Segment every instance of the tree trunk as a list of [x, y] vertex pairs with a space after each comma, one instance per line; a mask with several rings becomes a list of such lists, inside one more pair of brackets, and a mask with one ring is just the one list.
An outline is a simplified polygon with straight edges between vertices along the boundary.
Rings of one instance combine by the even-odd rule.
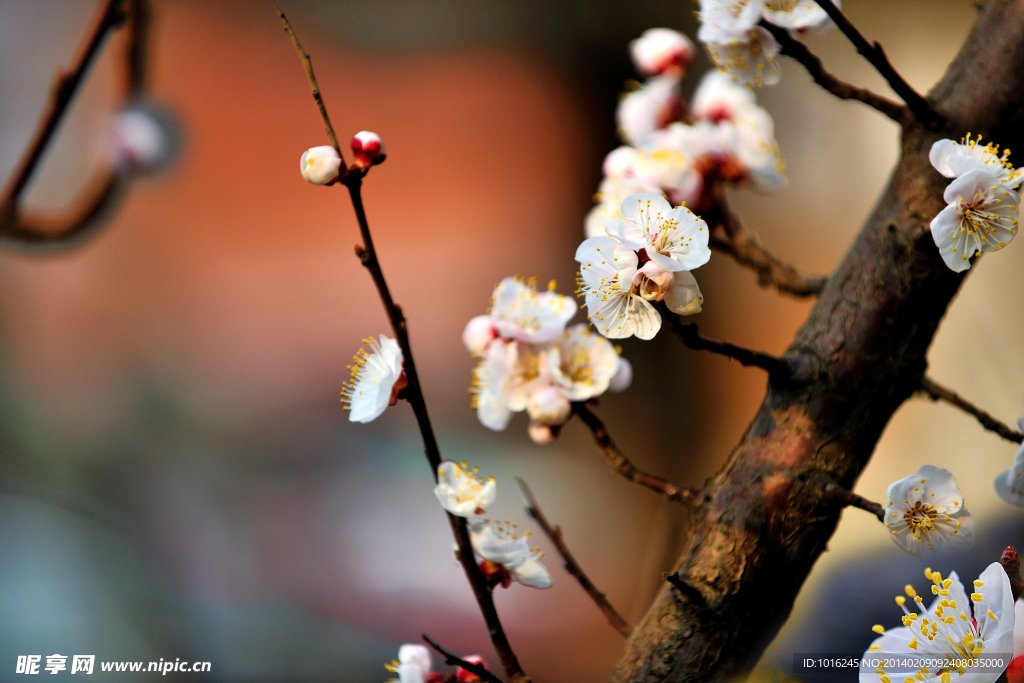
[[933, 141], [975, 132], [1014, 150], [1024, 137], [1024, 0], [989, 0], [954, 63], [928, 98], [949, 122], [944, 130], [930, 130], [915, 121], [903, 126], [901, 158], [888, 188], [785, 355], [800, 370], [791, 378], [770, 378], [763, 405], [721, 472], [707, 482], [706, 496], [694, 515], [688, 547], [678, 563], [679, 587], [666, 583], [634, 633], [612, 678], [616, 683], [661, 681], [706, 683], [725, 680], [752, 667], [788, 617], [800, 588], [838, 524], [840, 507], [824, 496], [822, 483], [833, 481], [852, 488], [894, 411], [918, 388], [927, 363], [926, 354], [941, 319], [965, 277], [946, 268], [927, 228], [932, 218], [945, 206], [941, 196], [949, 181], [933, 169], [927, 158]]

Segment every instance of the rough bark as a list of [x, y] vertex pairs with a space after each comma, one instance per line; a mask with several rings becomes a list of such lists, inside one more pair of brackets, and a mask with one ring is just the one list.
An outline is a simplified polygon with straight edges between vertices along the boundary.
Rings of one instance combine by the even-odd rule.
[[943, 208], [942, 193], [948, 182], [927, 161], [934, 140], [976, 132], [1013, 150], [1021, 146], [1024, 125], [1024, 0], [989, 0], [955, 61], [928, 98], [948, 122], [942, 131], [912, 121], [903, 126], [901, 159], [881, 200], [825, 289], [785, 356], [800, 370], [788, 380], [770, 379], [763, 405], [720, 473], [707, 482], [705, 502], [696, 511], [687, 549], [678, 563], [676, 584], [666, 583], [634, 633], [612, 678], [614, 682], [715, 682], [743, 673], [755, 663], [788, 616], [802, 584], [836, 528], [841, 507], [824, 491], [830, 481], [852, 488], [893, 413], [921, 384], [927, 353], [939, 323], [964, 278], [945, 267], [928, 231], [928, 223]]

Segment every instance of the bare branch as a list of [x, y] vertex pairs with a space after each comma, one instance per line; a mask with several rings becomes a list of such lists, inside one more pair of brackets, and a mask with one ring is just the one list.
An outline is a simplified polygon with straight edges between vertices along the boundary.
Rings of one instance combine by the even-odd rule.
[[486, 669], [483, 665], [470, 662], [460, 658], [444, 648], [437, 642], [424, 633], [422, 637], [424, 641], [445, 658], [445, 663], [452, 666], [458, 666], [476, 675], [482, 680], [491, 683], [503, 683], [500, 679]]
[[[436, 482], [441, 456], [422, 391], [409, 338], [406, 320], [400, 306], [394, 302], [377, 257], [361, 196], [361, 187], [364, 171], [353, 169], [341, 179], [348, 189], [364, 245], [357, 245], [356, 254], [364, 267], [368, 270], [377, 289], [394, 334], [403, 354], [403, 368], [409, 382], [402, 395], [410, 404], [416, 417], [426, 455]], [[465, 519], [446, 512], [458, 549], [457, 555], [472, 588], [494, 646], [510, 683], [529, 683], [530, 679], [523, 671], [505, 633], [495, 607], [491, 590], [476, 563]], [[317, 87], [309, 56], [303, 51], [294, 32], [281, 11], [277, 10], [304, 66], [333, 145], [337, 148], [337, 142]]]
[[869, 512], [878, 518], [880, 522], [885, 522], [885, 515], [883, 506], [878, 503], [870, 501], [855, 493], [833, 482], [829, 482], [824, 488], [827, 494], [837, 501], [846, 506], [858, 508]]
[[663, 304], [658, 305], [663, 317], [668, 319], [670, 327], [685, 345], [695, 350], [704, 350], [719, 354], [738, 361], [741, 365], [757, 367], [767, 371], [771, 377], [784, 380], [791, 375], [793, 369], [788, 361], [783, 358], [759, 351], [754, 351], [727, 341], [713, 340], [700, 335], [697, 323], [684, 323], [680, 316], [671, 312]]
[[550, 524], [525, 481], [517, 477], [516, 481], [527, 504], [526, 512], [535, 520], [558, 551], [562, 558], [564, 566], [567, 572], [576, 578], [580, 585], [605, 615], [610, 623], [622, 636], [629, 637], [631, 629], [627, 622], [613, 607], [603, 592], [599, 591], [582, 569], [569, 550], [562, 536], [562, 532], [559, 526]]
[[985, 429], [992, 431], [1007, 440], [1019, 445], [1024, 441], [1024, 434], [999, 421], [987, 412], [979, 408], [960, 396], [955, 392], [940, 385], [926, 377], [922, 377], [920, 390], [934, 401], [943, 400], [974, 416]]
[[341, 174], [344, 175], [346, 166], [344, 162], [344, 158], [319, 89], [313, 69], [310, 55], [304, 51], [297, 37], [284, 13], [275, 5], [276, 10], [283, 24], [284, 29], [294, 46], [302, 62], [312, 90], [312, 95], [316, 103], [324, 124], [326, 134], [330, 143], [342, 159]]
[[828, 280], [827, 276], [803, 274], [765, 249], [755, 235], [747, 230], [738, 216], [730, 210], [723, 193], [716, 193], [715, 207], [702, 216], [713, 227], [710, 233], [710, 246], [715, 249], [731, 256], [741, 265], [756, 272], [760, 286], [773, 286], [780, 291], [798, 297], [818, 296]]
[[696, 489], [678, 486], [660, 477], [638, 470], [626, 456], [619, 450], [609, 434], [603, 422], [583, 403], [572, 403], [573, 411], [590, 429], [597, 445], [604, 455], [610, 467], [625, 478], [663, 495], [669, 500], [686, 503], [693, 503], [700, 499], [702, 493]]
[[906, 103], [908, 108], [921, 123], [928, 125], [939, 125], [944, 120], [934, 109], [930, 103], [910, 86], [895, 69], [889, 61], [880, 43], [869, 43], [866, 39], [838, 7], [829, 0], [815, 0], [853, 44], [859, 53], [869, 61], [888, 83], [893, 90]]
[[815, 83], [838, 98], [858, 100], [875, 109], [901, 125], [905, 122], [910, 111], [906, 106], [865, 89], [854, 86], [841, 80], [823, 68], [821, 60], [808, 49], [804, 44], [792, 37], [788, 31], [767, 21], [761, 20], [760, 25], [772, 34], [781, 47], [781, 53], [794, 59], [803, 65]]

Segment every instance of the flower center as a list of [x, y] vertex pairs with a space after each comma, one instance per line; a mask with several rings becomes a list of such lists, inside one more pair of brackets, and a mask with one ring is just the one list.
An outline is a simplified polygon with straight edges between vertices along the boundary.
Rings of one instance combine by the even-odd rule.
[[560, 367], [564, 375], [574, 383], [592, 384], [593, 369], [588, 349], [578, 345], [562, 355], [562, 361]]
[[913, 508], [908, 508], [904, 515], [904, 522], [914, 530], [916, 536], [920, 530], [931, 531], [935, 531], [934, 521], [938, 517], [938, 513], [931, 504], [923, 504], [919, 500]]

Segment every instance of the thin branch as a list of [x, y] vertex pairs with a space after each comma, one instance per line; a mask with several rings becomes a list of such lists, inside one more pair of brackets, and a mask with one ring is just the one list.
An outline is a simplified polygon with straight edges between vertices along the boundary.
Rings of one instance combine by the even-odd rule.
[[953, 391], [938, 384], [927, 377], [923, 377], [921, 383], [921, 391], [934, 400], [943, 400], [974, 416], [985, 429], [992, 431], [1007, 440], [1019, 445], [1024, 441], [1024, 435], [963, 398]]
[[525, 481], [517, 477], [516, 481], [527, 504], [526, 511], [538, 524], [561, 555], [565, 570], [578, 580], [580, 585], [605, 615], [610, 623], [621, 635], [628, 637], [632, 630], [626, 621], [613, 607], [603, 592], [599, 591], [582, 569], [569, 550], [563, 538], [561, 528], [557, 525], [551, 526], [536, 500], [530, 488]]
[[910, 111], [906, 106], [863, 88], [854, 86], [841, 80], [823, 68], [821, 60], [815, 55], [801, 42], [792, 37], [788, 31], [767, 21], [762, 20], [759, 25], [769, 31], [780, 45], [782, 54], [790, 57], [802, 64], [814, 81], [824, 89], [840, 99], [853, 99], [864, 103], [880, 112], [899, 124], [904, 124]]
[[596, 443], [611, 468], [626, 479], [648, 488], [664, 496], [669, 500], [690, 504], [700, 500], [701, 491], [688, 487], [678, 486], [660, 477], [639, 470], [632, 463], [618, 448], [610, 436], [603, 422], [583, 403], [572, 403], [573, 412], [580, 417], [593, 434]]
[[445, 658], [445, 663], [452, 666], [458, 666], [474, 674], [484, 681], [491, 683], [504, 683], [482, 665], [469, 662], [459, 657], [444, 648], [436, 641], [424, 633], [422, 637], [424, 641]]
[[[403, 354], [403, 366], [409, 385], [402, 391], [402, 397], [409, 402], [415, 415], [424, 445], [425, 453], [436, 482], [441, 456], [422, 391], [409, 338], [406, 320], [400, 306], [394, 302], [377, 257], [361, 196], [362, 172], [355, 168], [341, 179], [348, 189], [363, 243], [356, 246], [356, 254], [364, 267], [368, 270], [377, 289], [394, 334]], [[458, 549], [457, 555], [471, 586], [494, 646], [510, 683], [529, 683], [530, 679], [523, 671], [504, 631], [495, 607], [491, 590], [476, 563], [465, 519], [446, 512]], [[337, 148], [337, 142], [317, 87], [309, 56], [303, 50], [288, 21], [278, 8], [279, 14], [304, 66], [332, 144]]]
[[878, 518], [880, 522], [885, 522], [885, 515], [883, 506], [878, 503], [869, 500], [833, 482], [829, 482], [824, 488], [825, 491], [830, 497], [846, 506], [858, 508], [869, 512]]
[[792, 373], [793, 367], [783, 358], [771, 355], [766, 352], [756, 351], [725, 341], [714, 340], [701, 336], [696, 323], [684, 323], [680, 316], [671, 312], [664, 305], [658, 305], [663, 317], [668, 319], [670, 327], [685, 345], [695, 350], [706, 350], [738, 361], [741, 365], [757, 367], [767, 371], [774, 379], [787, 379]]
[[862, 56], [869, 61], [888, 83], [892, 89], [907, 105], [910, 110], [920, 122], [931, 125], [940, 123], [942, 119], [929, 102], [912, 88], [895, 69], [889, 61], [880, 43], [870, 43], [831, 0], [815, 0], [851, 42]]
[[344, 158], [319, 89], [313, 69], [310, 55], [304, 51], [289, 21], [279, 7], [275, 6], [284, 28], [301, 60], [312, 90], [312, 95], [316, 103], [324, 124], [326, 134], [330, 143], [335, 149], [343, 161], [341, 167], [343, 176], [345, 167]]
[[820, 294], [828, 280], [827, 276], [803, 274], [768, 251], [754, 234], [747, 230], [738, 216], [731, 211], [722, 192], [715, 192], [715, 206], [703, 216], [709, 225], [715, 226], [710, 232], [710, 246], [715, 249], [731, 256], [737, 263], [754, 271], [761, 286], [772, 286], [784, 293], [799, 297], [816, 296]]
[[123, 17], [121, 10], [122, 0], [103, 0], [90, 28], [70, 67], [57, 72], [46, 107], [31, 141], [6, 187], [0, 200], [0, 232], [4, 232], [4, 227], [14, 222], [19, 200], [55, 131], [109, 30], [116, 26]]

